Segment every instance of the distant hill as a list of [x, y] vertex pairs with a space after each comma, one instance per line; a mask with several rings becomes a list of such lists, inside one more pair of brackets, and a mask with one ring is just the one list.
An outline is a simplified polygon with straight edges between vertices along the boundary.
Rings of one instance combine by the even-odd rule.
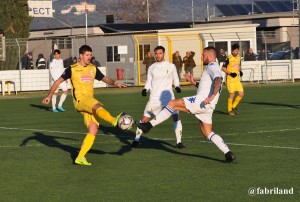
[[[61, 14], [61, 10], [67, 9], [69, 6], [71, 4], [83, 2], [83, 0], [53, 0], [54, 18], [34, 18], [29, 29], [34, 30], [39, 30], [61, 28], [65, 27], [68, 25], [74, 27], [85, 26], [85, 15], [74, 15], [74, 13], [65, 14]], [[159, 13], [161, 13], [159, 20], [157, 22], [191, 22], [192, 20], [191, 8], [192, 0], [163, 0], [162, 6], [159, 9]], [[109, 0], [88, 0], [88, 3], [97, 4], [97, 11], [94, 13], [88, 13], [88, 25], [106, 24], [106, 15], [110, 13], [111, 4], [116, 2], [116, 0], [113, 1]], [[208, 0], [194, 0], [194, 17], [195, 21], [199, 21], [207, 19], [207, 4]], [[222, 3], [222, 4], [251, 3], [253, 0], [209, 0], [209, 15], [218, 15], [218, 11], [214, 9], [214, 5]], [[151, 21], [151, 9], [150, 11], [150, 22], [154, 22], [156, 21]], [[114, 22], [118, 24], [118, 21]], [[151, 3], [151, 0], [148, 1]]]

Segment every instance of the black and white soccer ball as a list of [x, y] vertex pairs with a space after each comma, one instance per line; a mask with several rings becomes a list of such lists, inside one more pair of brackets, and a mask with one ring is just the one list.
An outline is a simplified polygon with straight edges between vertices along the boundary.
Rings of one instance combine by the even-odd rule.
[[129, 115], [123, 115], [119, 118], [118, 123], [118, 127], [123, 130], [129, 130], [131, 129], [134, 122], [133, 118]]

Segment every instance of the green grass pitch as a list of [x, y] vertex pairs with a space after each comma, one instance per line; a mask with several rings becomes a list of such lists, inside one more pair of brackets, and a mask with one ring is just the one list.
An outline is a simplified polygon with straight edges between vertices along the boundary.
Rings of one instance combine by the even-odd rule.
[[[169, 120], [158, 126], [142, 137], [140, 147], [133, 150], [129, 147], [134, 138], [135, 126], [130, 133], [112, 128], [102, 121], [98, 136], [92, 149], [86, 156], [93, 165], [89, 167], [74, 165], [73, 160], [79, 149], [86, 132], [80, 113], [76, 112], [73, 107], [71, 96], [68, 96], [64, 106], [67, 111], [63, 113], [52, 113], [49, 106], [42, 105], [41, 101], [47, 92], [21, 93], [16, 96], [0, 96], [0, 157], [1, 161], [0, 170], [1, 179], [0, 183], [1, 197], [0, 201], [145, 201], [272, 201], [299, 201], [300, 193], [300, 90], [300, 84], [245, 84], [245, 97], [238, 107], [241, 115], [227, 116], [227, 90], [225, 86], [213, 117], [214, 131], [221, 135], [232, 151], [236, 154], [237, 160], [231, 164], [222, 163], [224, 156], [216, 147], [201, 135], [197, 120], [193, 115], [181, 113], [183, 128], [183, 142], [187, 148], [181, 151], [175, 148], [176, 141], [172, 121]], [[142, 97], [140, 93], [141, 87], [124, 89], [97, 89], [95, 95], [114, 116], [123, 111], [133, 116], [136, 120], [140, 119], [148, 98]], [[247, 192], [251, 187], [273, 189], [293, 189], [293, 195], [271, 194], [251, 196]], [[182, 88], [182, 93], [174, 96], [179, 97], [194, 95], [196, 88], [187, 86]]]

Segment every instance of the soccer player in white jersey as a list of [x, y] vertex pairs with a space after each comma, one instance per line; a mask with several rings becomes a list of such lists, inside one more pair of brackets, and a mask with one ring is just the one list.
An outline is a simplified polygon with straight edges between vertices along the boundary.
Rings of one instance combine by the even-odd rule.
[[[65, 112], [65, 110], [62, 106], [66, 98], [68, 93], [68, 89], [67, 82], [65, 81], [63, 81], [56, 90], [52, 97], [52, 110], [53, 112], [57, 112], [62, 111], [60, 112]], [[61, 54], [60, 50], [57, 49], [53, 51], [53, 53], [54, 59], [51, 61], [50, 66], [50, 71], [52, 84], [61, 76], [65, 69], [64, 68], [63, 60], [60, 58], [60, 54]], [[63, 90], [63, 93], [60, 98], [57, 108], [56, 107], [57, 97], [59, 89], [59, 88]]]
[[222, 79], [221, 74], [221, 69], [216, 60], [216, 49], [212, 46], [204, 48], [202, 56], [203, 64], [206, 65], [205, 69], [200, 78], [200, 83], [194, 81], [193, 77], [186, 77], [191, 83], [197, 87], [197, 94], [193, 96], [177, 99], [171, 100], [168, 104], [156, 117], [149, 122], [145, 123], [140, 123], [136, 122], [137, 126], [145, 133], [149, 132], [151, 128], [159, 124], [168, 119], [175, 110], [194, 114], [199, 121], [200, 126], [202, 133], [206, 138], [214, 143], [225, 155], [225, 162], [229, 163], [235, 160], [235, 155], [230, 151], [228, 147], [220, 136], [213, 132], [212, 127], [212, 115], [216, 105], [218, 101], [221, 90]]
[[[147, 91], [151, 91], [150, 92], [149, 100], [145, 108], [144, 113], [140, 122], [145, 123], [149, 121], [152, 115], [156, 115], [167, 105], [169, 101], [175, 98], [172, 88], [172, 84], [174, 80], [175, 89], [177, 93], [181, 92], [178, 75], [176, 68], [174, 64], [164, 60], [165, 52], [165, 48], [162, 46], [157, 46], [154, 50], [155, 56], [157, 62], [153, 63], [148, 69], [147, 80], [144, 88], [142, 91], [142, 96], [147, 96]], [[180, 149], [186, 148], [181, 142], [182, 130], [182, 126], [178, 111], [174, 110], [171, 115], [172, 115], [174, 123], [174, 128], [176, 136], [177, 142], [176, 147]], [[134, 148], [138, 146], [140, 138], [142, 134], [142, 130], [137, 127], [135, 140], [133, 141], [132, 146]]]

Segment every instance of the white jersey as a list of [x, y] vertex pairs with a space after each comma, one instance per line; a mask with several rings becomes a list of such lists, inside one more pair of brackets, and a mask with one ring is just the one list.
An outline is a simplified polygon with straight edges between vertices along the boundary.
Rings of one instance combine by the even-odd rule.
[[53, 59], [50, 64], [50, 72], [52, 79], [53, 83], [55, 81], [61, 76], [65, 69], [64, 68], [63, 60], [61, 59]]
[[174, 64], [167, 61], [162, 61], [164, 62], [157, 62], [151, 65], [148, 70], [147, 80], [144, 88], [148, 91], [150, 90], [150, 101], [159, 101], [170, 100], [175, 98], [174, 95], [172, 88], [173, 81], [174, 81], [174, 85], [175, 87], [179, 87], [179, 80], [176, 68]]
[[[217, 62], [211, 62], [206, 66], [204, 71], [201, 76], [199, 85], [197, 91], [197, 97], [199, 97], [204, 100], [208, 97], [212, 95], [214, 88], [214, 80], [217, 76], [218, 77], [222, 78], [222, 74], [221, 69]], [[221, 87], [219, 91], [209, 105], [214, 109], [216, 104], [217, 104], [221, 90]]]

